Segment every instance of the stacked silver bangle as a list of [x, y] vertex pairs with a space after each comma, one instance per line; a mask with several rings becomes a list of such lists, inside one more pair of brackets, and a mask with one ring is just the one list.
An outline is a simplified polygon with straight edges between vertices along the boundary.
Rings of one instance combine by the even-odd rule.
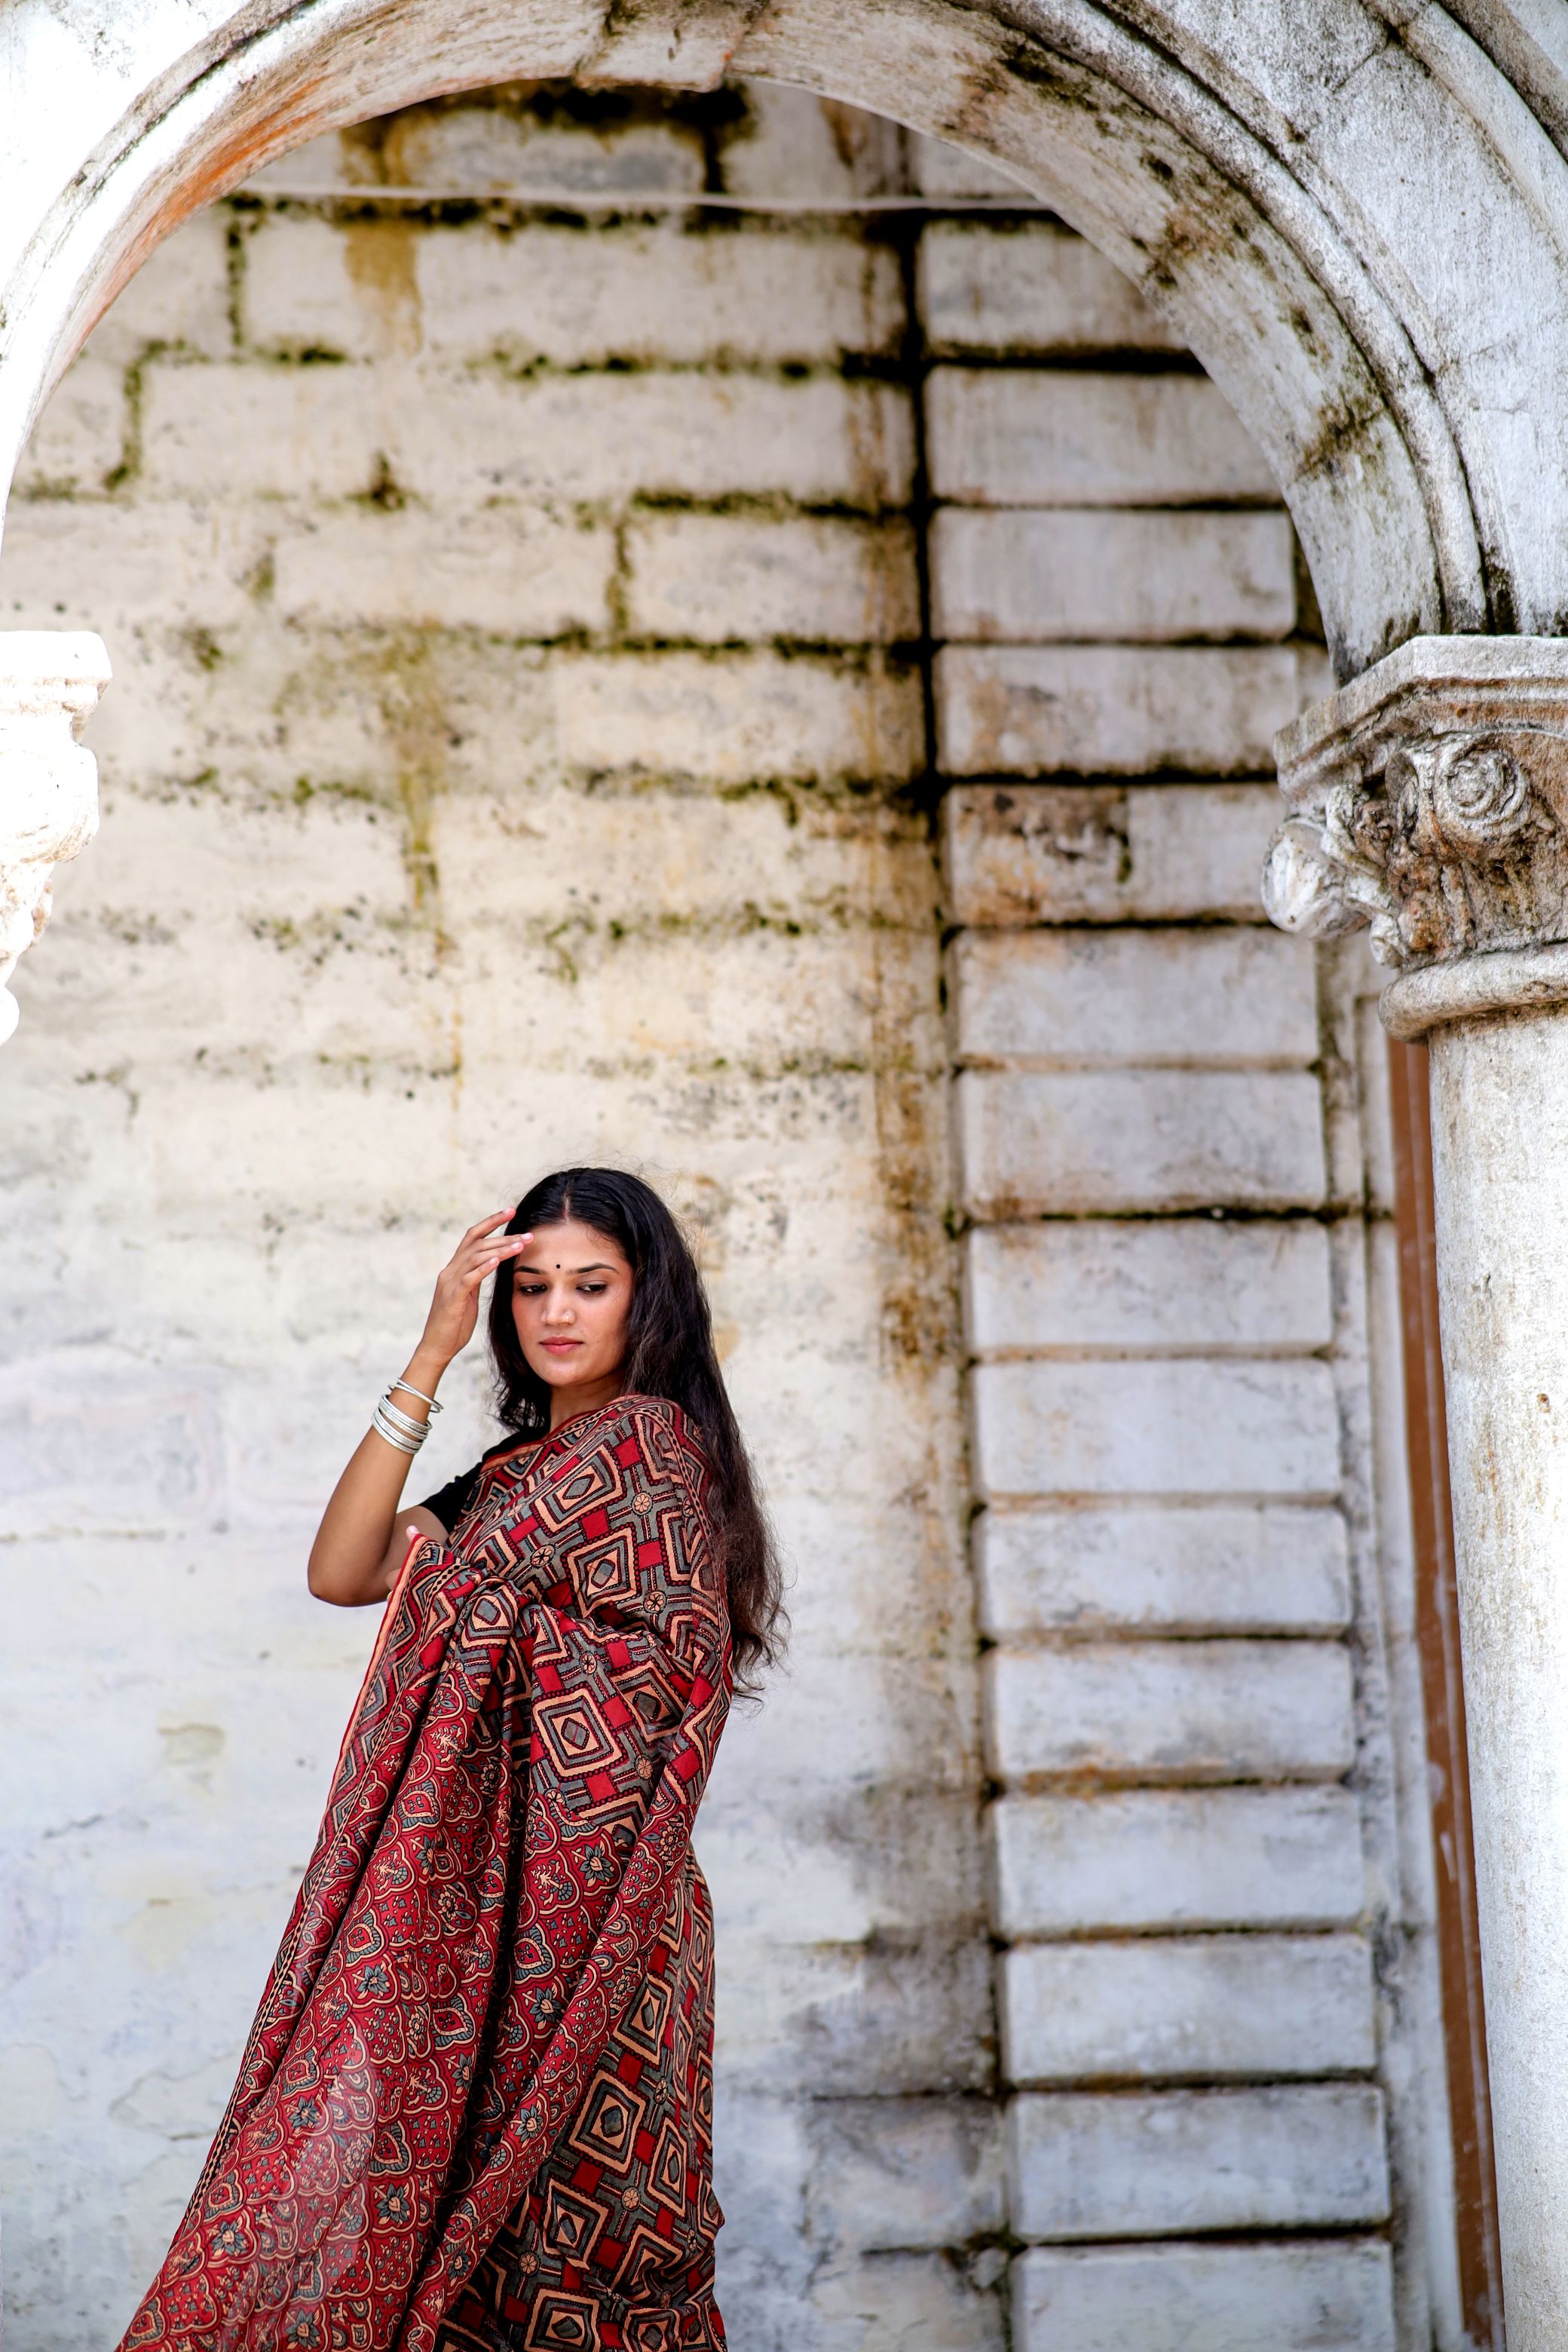
[[392, 1401], [394, 1389], [402, 1389], [426, 1402], [433, 1414], [443, 1410], [437, 1401], [415, 1388], [405, 1381], [399, 1380], [394, 1382], [379, 1400], [373, 1413], [372, 1426], [385, 1442], [407, 1455], [416, 1454], [429, 1433], [428, 1423], [421, 1423], [396, 1406]]

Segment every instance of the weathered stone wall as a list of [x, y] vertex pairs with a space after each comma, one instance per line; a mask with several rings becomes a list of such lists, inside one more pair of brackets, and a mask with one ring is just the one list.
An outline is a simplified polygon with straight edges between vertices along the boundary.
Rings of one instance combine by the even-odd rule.
[[[1038, 2246], [1016, 2264], [1014, 2340], [1025, 2347], [1394, 2342], [1391, 2218], [1402, 2343], [1451, 2335], [1451, 2287], [1415, 2207], [1425, 2172], [1444, 2168], [1441, 2116], [1420, 2065], [1435, 2037], [1423, 1860], [1398, 1857], [1383, 1589], [1368, 1453], [1369, 1237], [1389, 1203], [1370, 1183], [1363, 1138], [1381, 1135], [1381, 1039], [1357, 1024], [1358, 960], [1315, 959], [1259, 923], [1255, 872], [1276, 813], [1268, 741], [1321, 676], [1288, 524], [1235, 421], [1201, 377], [1153, 369], [1169, 343], [1050, 228], [943, 224], [923, 238], [933, 492], [932, 572], [940, 759], [954, 782], [945, 799], [949, 990], [963, 1210], [978, 1601], [984, 1637], [990, 1890], [996, 1937], [1012, 2227]], [[1201, 2236], [1257, 2231], [1273, 2243], [1205, 2248]]]
[[[700, 1840], [721, 1919], [720, 2183], [727, 2315], [746, 2347], [994, 2346], [1011, 2243], [1021, 2345], [1392, 2344], [1391, 2242], [1404, 2346], [1425, 2345], [1442, 2248], [1419, 1805], [1400, 1822], [1372, 1492], [1363, 1093], [1379, 1067], [1350, 966], [1261, 929], [1255, 872], [1273, 814], [1268, 740], [1322, 679], [1293, 541], [1268, 475], [1220, 398], [1110, 268], [1046, 218], [963, 211], [1005, 188], [875, 119], [763, 89], [700, 103], [532, 97], [424, 108], [285, 161], [258, 192], [181, 230], [104, 321], [38, 428], [0, 569], [9, 624], [101, 628], [118, 677], [96, 725], [106, 824], [17, 983], [25, 1024], [5, 1056], [6, 1579], [25, 1668], [11, 1711], [1, 2189], [16, 2352], [73, 2352], [112, 2336], [193, 2178], [310, 1832], [371, 1626], [309, 1601], [301, 1565], [321, 1499], [417, 1321], [451, 1232], [551, 1163], [606, 1151], [663, 1181], [700, 1231], [734, 1383], [796, 1572], [793, 1665], [761, 1715], [733, 1722]], [[420, 1468], [419, 1493], [473, 1454], [486, 1431], [477, 1363]], [[729, 194], [752, 209], [599, 212], [628, 191]]]

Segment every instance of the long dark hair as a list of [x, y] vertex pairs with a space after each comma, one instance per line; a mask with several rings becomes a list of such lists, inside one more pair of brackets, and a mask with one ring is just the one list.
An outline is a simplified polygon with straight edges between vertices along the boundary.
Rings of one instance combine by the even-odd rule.
[[[574, 1218], [616, 1244], [634, 1273], [622, 1381], [626, 1391], [668, 1398], [689, 1418], [701, 1440], [712, 1475], [712, 1509], [728, 1601], [736, 1687], [753, 1688], [757, 1673], [779, 1656], [784, 1625], [780, 1569], [772, 1533], [757, 1496], [752, 1466], [726, 1392], [713, 1342], [710, 1310], [700, 1275], [675, 1219], [657, 1192], [635, 1175], [606, 1168], [577, 1167], [549, 1174], [528, 1190], [505, 1230], [512, 1234]], [[551, 1426], [551, 1388], [529, 1366], [518, 1337], [512, 1308], [513, 1260], [497, 1269], [489, 1308], [489, 1333], [498, 1416], [506, 1427], [526, 1436], [545, 1434]]]

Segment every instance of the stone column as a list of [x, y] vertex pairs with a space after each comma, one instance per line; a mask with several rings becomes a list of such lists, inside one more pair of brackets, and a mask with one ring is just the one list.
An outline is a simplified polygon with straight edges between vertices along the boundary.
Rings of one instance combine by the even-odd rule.
[[1280, 782], [1290, 809], [1265, 872], [1268, 911], [1284, 928], [1326, 937], [1370, 924], [1373, 954], [1394, 970], [1381, 1003], [1386, 1026], [1430, 1044], [1438, 1267], [1508, 2336], [1510, 2352], [1560, 2352], [1568, 2340], [1568, 641], [1470, 637], [1413, 639], [1278, 738]]
[[76, 740], [110, 679], [110, 665], [101, 638], [85, 632], [0, 632], [0, 1045], [11, 1035], [18, 1018], [18, 1007], [6, 984], [17, 961], [42, 930], [51, 910], [50, 880], [54, 866], [74, 856], [94, 835], [98, 820], [96, 761]]

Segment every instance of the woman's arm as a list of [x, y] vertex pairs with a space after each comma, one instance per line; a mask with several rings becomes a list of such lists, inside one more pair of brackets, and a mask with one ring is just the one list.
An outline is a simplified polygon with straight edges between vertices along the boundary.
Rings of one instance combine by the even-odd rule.
[[[311, 1593], [336, 1605], [356, 1606], [383, 1601], [389, 1593], [416, 1532], [444, 1538], [447, 1531], [422, 1506], [400, 1512], [398, 1506], [413, 1457], [391, 1444], [373, 1428], [362, 1439], [335, 1486], [309, 1556], [308, 1580]], [[505, 1236], [498, 1233], [512, 1213], [503, 1209], [470, 1228], [437, 1279], [423, 1337], [404, 1371], [414, 1391], [394, 1382], [393, 1400], [398, 1410], [423, 1423], [428, 1422], [429, 1407], [414, 1389], [433, 1397], [450, 1361], [470, 1340], [477, 1324], [479, 1288], [498, 1265], [527, 1246], [531, 1235]]]

